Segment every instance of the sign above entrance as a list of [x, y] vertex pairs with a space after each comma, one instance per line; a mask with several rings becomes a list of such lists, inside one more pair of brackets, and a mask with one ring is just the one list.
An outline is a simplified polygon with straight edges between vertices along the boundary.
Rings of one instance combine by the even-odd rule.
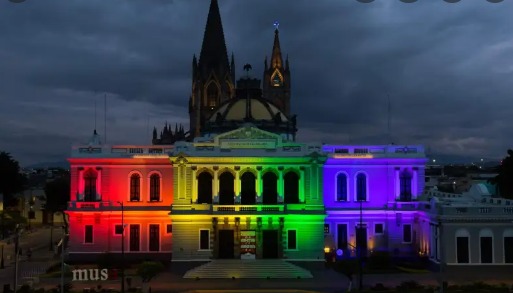
[[256, 231], [254, 230], [244, 230], [240, 232], [240, 243], [241, 259], [255, 259], [256, 253]]
[[276, 140], [262, 139], [235, 139], [224, 139], [220, 141], [220, 148], [223, 149], [276, 149]]

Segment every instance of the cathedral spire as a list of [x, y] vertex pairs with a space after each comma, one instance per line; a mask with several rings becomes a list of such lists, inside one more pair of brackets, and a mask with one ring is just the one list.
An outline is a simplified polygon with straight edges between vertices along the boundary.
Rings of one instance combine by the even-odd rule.
[[283, 62], [279, 38], [279, 31], [278, 26], [279, 28], [279, 24], [277, 21], [274, 23], [275, 29], [275, 33], [274, 42], [271, 60], [271, 68], [283, 68]]
[[203, 41], [199, 62], [199, 67], [211, 69], [221, 68], [225, 70], [230, 68], [229, 64], [227, 51], [219, 8], [217, 0], [211, 0]]

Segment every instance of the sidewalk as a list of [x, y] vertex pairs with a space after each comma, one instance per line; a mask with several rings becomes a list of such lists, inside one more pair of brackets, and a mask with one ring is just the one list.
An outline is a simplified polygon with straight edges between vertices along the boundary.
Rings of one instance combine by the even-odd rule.
[[[29, 231], [25, 231], [20, 235], [19, 242], [19, 246], [22, 251], [20, 258], [20, 262], [28, 261], [27, 252], [28, 247], [32, 250], [32, 256], [30, 261], [41, 262], [50, 261], [54, 259], [54, 251], [49, 251], [50, 241], [50, 227], [40, 227], [42, 228], [33, 229]], [[15, 247], [14, 242], [14, 236], [0, 241], [0, 245], [3, 247], [4, 265], [9, 266], [14, 265], [14, 251]], [[53, 235], [53, 242], [58, 241], [61, 237], [61, 231], [54, 228]]]

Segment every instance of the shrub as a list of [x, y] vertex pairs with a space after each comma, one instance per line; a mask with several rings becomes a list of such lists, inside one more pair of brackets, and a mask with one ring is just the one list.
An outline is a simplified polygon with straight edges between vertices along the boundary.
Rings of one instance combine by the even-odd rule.
[[411, 280], [403, 282], [398, 286], [396, 288], [398, 292], [410, 292], [416, 290], [423, 289], [424, 287], [415, 281]]
[[386, 287], [381, 283], [379, 283], [375, 284], [372, 288], [371, 286], [371, 291], [387, 291], [390, 289]]
[[376, 251], [372, 253], [368, 259], [368, 267], [372, 269], [386, 269], [390, 267], [391, 263], [391, 257], [389, 253], [385, 251]]

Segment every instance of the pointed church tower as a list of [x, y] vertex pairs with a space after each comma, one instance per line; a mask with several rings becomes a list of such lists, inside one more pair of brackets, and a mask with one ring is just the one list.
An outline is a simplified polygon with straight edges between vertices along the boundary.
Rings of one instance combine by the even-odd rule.
[[219, 8], [217, 0], [211, 0], [199, 61], [193, 58], [193, 73], [192, 92], [189, 103], [190, 128], [190, 133], [192, 137], [199, 136], [201, 129], [205, 122], [220, 104], [234, 96], [234, 82], [235, 74], [234, 69], [229, 65], [234, 65], [233, 56], [231, 64], [229, 62]]
[[274, 42], [271, 59], [269, 66], [266, 57], [265, 64], [265, 68], [263, 82], [263, 97], [271, 101], [281, 109], [286, 115], [290, 115], [290, 89], [291, 85], [290, 78], [290, 74], [288, 56], [285, 62], [285, 67], [283, 61], [279, 38], [278, 22], [275, 22], [275, 31]]

